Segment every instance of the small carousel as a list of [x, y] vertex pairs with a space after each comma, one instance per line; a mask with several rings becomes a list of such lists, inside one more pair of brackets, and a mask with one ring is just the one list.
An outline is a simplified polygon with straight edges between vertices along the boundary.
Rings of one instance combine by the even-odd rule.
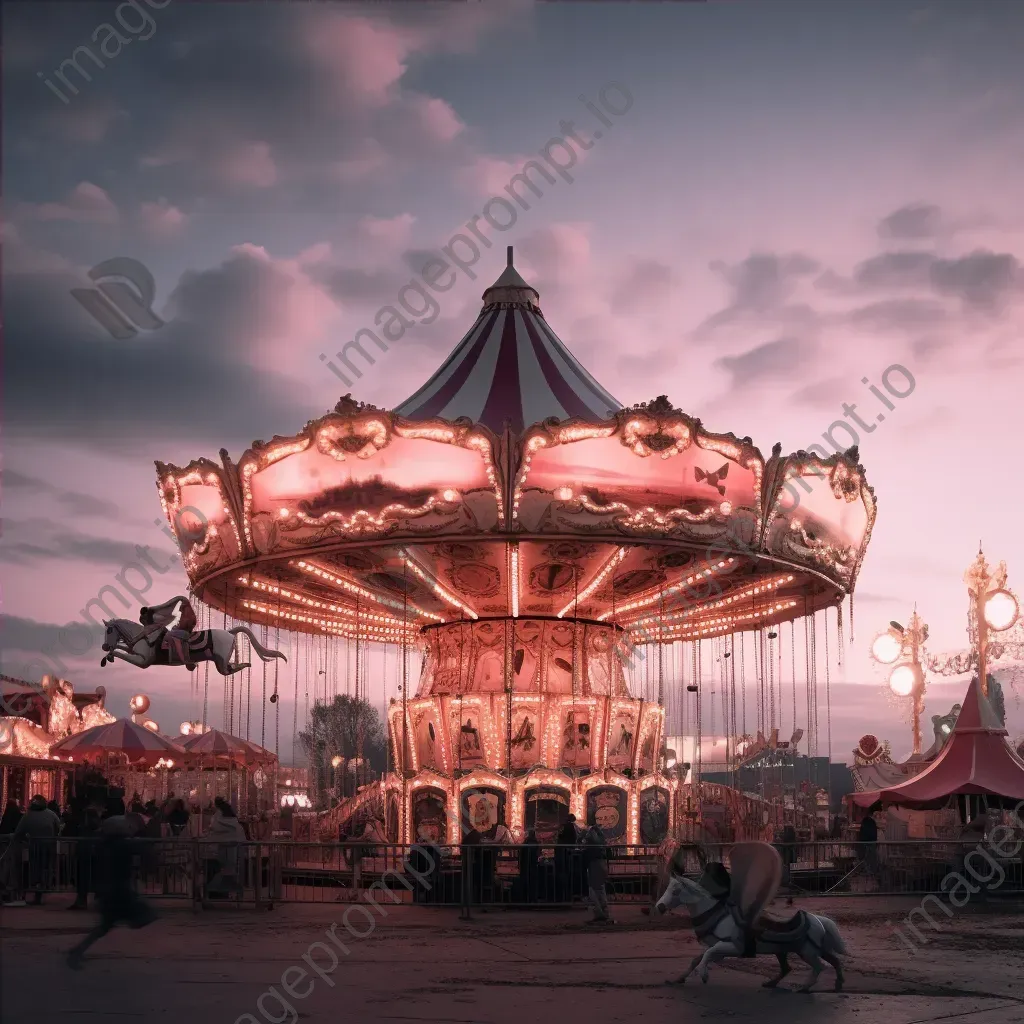
[[260, 746], [227, 733], [190, 722], [182, 723], [178, 738], [163, 735], [157, 722], [147, 716], [151, 703], [145, 694], [136, 694], [129, 702], [131, 718], [115, 719], [107, 712], [105, 721], [90, 728], [75, 730], [47, 749], [50, 760], [94, 769], [108, 785], [130, 798], [162, 802], [173, 793], [201, 812], [211, 807], [215, 796], [225, 797], [237, 808], [240, 817], [252, 816], [274, 807], [273, 778], [276, 771], [276, 757]]
[[[335, 819], [377, 806], [389, 841], [459, 840], [458, 813], [483, 832], [504, 821], [515, 833], [552, 830], [571, 813], [624, 843], [658, 843], [679, 826], [682, 773], [666, 761], [667, 712], [700, 743], [709, 703], [735, 738], [746, 720], [746, 690], [737, 691], [737, 661], [749, 672], [752, 718], [764, 736], [783, 725], [781, 624], [802, 620], [801, 656], [828, 644], [829, 618], [842, 644], [843, 602], [851, 596], [875, 518], [875, 500], [854, 449], [824, 459], [806, 452], [765, 457], [748, 438], [713, 433], [663, 397], [626, 409], [587, 372], [558, 338], [541, 312], [539, 294], [515, 271], [510, 250], [507, 268], [485, 293], [479, 317], [435, 375], [393, 412], [346, 398], [296, 434], [257, 442], [239, 458], [199, 459], [184, 467], [156, 464], [161, 502], [177, 537], [202, 627], [247, 621], [280, 646], [280, 630], [308, 635], [307, 673], [329, 663], [331, 645], [355, 645], [355, 696], [367, 699], [373, 664], [359, 654], [370, 647], [397, 652], [399, 687], [387, 708], [391, 771], [333, 812]], [[808, 730], [816, 743], [819, 657], [808, 665]], [[317, 698], [317, 677], [294, 683], [297, 702], [301, 684]]]
[[105, 708], [106, 692], [101, 686], [96, 691], [77, 693], [70, 681], [47, 675], [35, 683], [4, 676], [0, 677], [0, 807], [12, 800], [24, 808], [36, 793], [62, 803], [75, 773], [74, 765], [51, 753], [52, 746], [61, 740], [114, 721], [114, 716]]

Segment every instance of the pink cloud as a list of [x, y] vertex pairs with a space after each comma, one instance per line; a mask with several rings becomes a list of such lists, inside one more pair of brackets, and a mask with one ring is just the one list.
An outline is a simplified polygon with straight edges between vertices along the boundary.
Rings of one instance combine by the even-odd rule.
[[533, 271], [530, 279], [557, 284], [564, 284], [580, 276], [591, 264], [590, 226], [585, 223], [562, 222], [552, 224], [529, 235], [522, 243], [522, 251], [525, 258], [524, 265]]
[[64, 202], [49, 202], [36, 205], [27, 204], [25, 208], [29, 214], [41, 220], [65, 220], [81, 223], [115, 223], [118, 219], [118, 209], [105, 190], [90, 182], [82, 182], [73, 188]]
[[[540, 152], [548, 144], [546, 139], [536, 153], [515, 156], [507, 158], [482, 154], [474, 157], [458, 172], [458, 179], [461, 184], [484, 196], [505, 196], [507, 187], [514, 176], [521, 174], [529, 163], [539, 164], [547, 175], [532, 167], [525, 173], [544, 193], [553, 186], [549, 178], [561, 183], [557, 168], [549, 164]], [[553, 159], [567, 169], [582, 163], [588, 156], [587, 152], [567, 142], [575, 156], [575, 164], [571, 163], [569, 156], [556, 146], [551, 151]], [[519, 185], [517, 192], [529, 201], [530, 191]]]
[[349, 183], [364, 180], [382, 171], [392, 164], [392, 158], [376, 139], [366, 138], [357, 145], [353, 154], [335, 163], [331, 169], [340, 182]]
[[403, 246], [408, 242], [413, 224], [416, 218], [411, 213], [403, 213], [391, 218], [378, 218], [370, 216], [362, 218], [358, 226], [360, 234], [369, 240], [395, 248]]
[[180, 232], [187, 218], [183, 211], [171, 204], [166, 199], [162, 198], [155, 202], [143, 202], [139, 207], [138, 218], [143, 230], [156, 237], [168, 237]]
[[215, 162], [214, 169], [215, 173], [225, 184], [263, 188], [269, 187], [275, 184], [278, 177], [277, 170], [268, 142], [247, 142], [239, 144], [226, 152]]
[[418, 40], [411, 30], [366, 18], [342, 14], [310, 19], [304, 41], [311, 57], [323, 64], [338, 86], [338, 93], [348, 101], [370, 107], [387, 105], [393, 97], [395, 88], [406, 71], [406, 58], [417, 48]]
[[409, 104], [415, 114], [419, 117], [420, 125], [429, 137], [441, 142], [450, 142], [463, 131], [465, 125], [452, 108], [444, 99], [423, 96], [410, 99]]

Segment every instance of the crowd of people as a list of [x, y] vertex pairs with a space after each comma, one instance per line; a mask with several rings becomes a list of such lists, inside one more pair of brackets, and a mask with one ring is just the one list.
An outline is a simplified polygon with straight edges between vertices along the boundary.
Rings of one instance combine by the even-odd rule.
[[[607, 900], [608, 864], [611, 852], [603, 832], [597, 825], [581, 828], [571, 813], [552, 839], [542, 843], [532, 828], [518, 846], [518, 874], [512, 884], [512, 898], [517, 904], [568, 903], [577, 893], [586, 892], [593, 913], [591, 923], [612, 923]], [[498, 865], [502, 847], [513, 845], [512, 835], [502, 821], [498, 821], [486, 829], [469, 828], [464, 832], [460, 852], [461, 887], [471, 905], [481, 907], [502, 902], [503, 889], [498, 876]], [[419, 883], [415, 898], [420, 902], [444, 901], [450, 894], [444, 891], [443, 854], [427, 829], [421, 827], [408, 864]], [[554, 861], [544, 861], [543, 854], [547, 845], [554, 847]]]
[[68, 910], [87, 909], [90, 892], [97, 892], [98, 853], [109, 819], [119, 819], [118, 827], [134, 840], [200, 839], [215, 844], [204, 848], [207, 890], [217, 894], [237, 887], [237, 843], [271, 838], [271, 823], [265, 813], [246, 830], [229, 802], [218, 796], [202, 814], [198, 806], [189, 807], [185, 800], [172, 794], [160, 804], [153, 800], [143, 803], [136, 793], [127, 803], [117, 792], [106, 787], [87, 790], [88, 795], [73, 795], [65, 808], [36, 794], [24, 811], [11, 799], [0, 816], [0, 898], [5, 906], [26, 906], [26, 896], [31, 894], [33, 905], [41, 905], [45, 891], [74, 879], [77, 895]]

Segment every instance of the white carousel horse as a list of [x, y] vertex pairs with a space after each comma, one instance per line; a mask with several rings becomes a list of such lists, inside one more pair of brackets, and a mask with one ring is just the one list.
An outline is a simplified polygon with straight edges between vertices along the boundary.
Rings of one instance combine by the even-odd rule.
[[[162, 647], [161, 634], [144, 636], [145, 627], [139, 623], [126, 619], [105, 620], [105, 636], [102, 648], [106, 653], [100, 664], [104, 666], [115, 659], [123, 660], [141, 668], [170, 664]], [[264, 647], [248, 627], [240, 626], [227, 630], [213, 629], [196, 632], [188, 643], [193, 662], [212, 661], [220, 674], [227, 676], [249, 667], [249, 663], [232, 663], [237, 634], [244, 634], [260, 658], [265, 661], [277, 658], [287, 661], [285, 654]]]
[[[835, 923], [827, 917], [800, 911], [791, 918], [782, 921], [743, 914], [733, 901], [738, 889], [742, 890], [744, 880], [731, 879], [731, 892], [712, 893], [700, 883], [685, 877], [674, 860], [668, 886], [655, 906], [655, 913], [663, 914], [683, 904], [689, 911], [696, 936], [709, 949], [694, 957], [688, 969], [676, 982], [682, 985], [699, 965], [701, 981], [707, 983], [711, 964], [729, 957], [742, 957], [748, 954], [748, 939], [754, 938], [752, 955], [775, 955], [779, 964], [779, 974], [765, 983], [763, 987], [774, 988], [789, 973], [788, 954], [795, 954], [811, 967], [813, 974], [798, 991], [810, 992], [823, 970], [823, 960], [836, 970], [835, 991], [842, 991], [844, 976], [838, 954], [847, 954], [847, 949]], [[760, 899], [747, 900], [748, 907], [759, 901], [762, 906], [768, 903], [777, 885], [768, 884]], [[700, 879], [712, 889], [716, 888], [707, 868]], [[758, 843], [740, 845], [750, 847], [765, 847], [779, 857], [773, 847]], [[752, 931], [744, 927], [743, 919], [757, 921]], [[738, 847], [734, 847], [732, 859], [735, 877]]]

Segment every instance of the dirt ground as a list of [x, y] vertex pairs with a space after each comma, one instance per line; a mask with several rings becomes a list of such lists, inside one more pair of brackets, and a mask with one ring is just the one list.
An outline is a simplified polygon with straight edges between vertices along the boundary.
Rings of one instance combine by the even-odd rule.
[[[44, 907], [0, 910], [0, 1019], [5, 1024], [47, 1024], [140, 1019], [188, 1024], [313, 1021], [397, 1022], [434, 1021], [444, 1024], [545, 1024], [570, 1018], [615, 1024], [643, 1017], [652, 1024], [728, 1016], [764, 1024], [814, 1022], [909, 1024], [953, 1020], [960, 1024], [1018, 1024], [1024, 1020], [1024, 905], [966, 906], [950, 918], [937, 914], [942, 931], [923, 930], [928, 942], [914, 951], [893, 936], [891, 925], [900, 922], [919, 901], [873, 897], [799, 901], [801, 907], [835, 919], [849, 948], [845, 991], [832, 992], [834, 975], [827, 969], [813, 995], [793, 992], [808, 973], [801, 963], [775, 993], [760, 988], [776, 963], [770, 959], [738, 961], [715, 968], [707, 985], [694, 978], [683, 987], [668, 984], [697, 951], [684, 911], [652, 923], [635, 907], [613, 909], [617, 924], [593, 929], [584, 910], [474, 912], [470, 921], [461, 921], [456, 910], [385, 906], [386, 918], [369, 908], [349, 911], [348, 924], [364, 938], [352, 938], [344, 924], [347, 904], [277, 906], [273, 911], [229, 908], [195, 912], [173, 904], [157, 904], [161, 919], [144, 931], [117, 930], [95, 947], [79, 973], [67, 968], [63, 954], [92, 925], [92, 916], [65, 910], [68, 898], [49, 897]], [[333, 927], [349, 952], [338, 951], [325, 933]]]

